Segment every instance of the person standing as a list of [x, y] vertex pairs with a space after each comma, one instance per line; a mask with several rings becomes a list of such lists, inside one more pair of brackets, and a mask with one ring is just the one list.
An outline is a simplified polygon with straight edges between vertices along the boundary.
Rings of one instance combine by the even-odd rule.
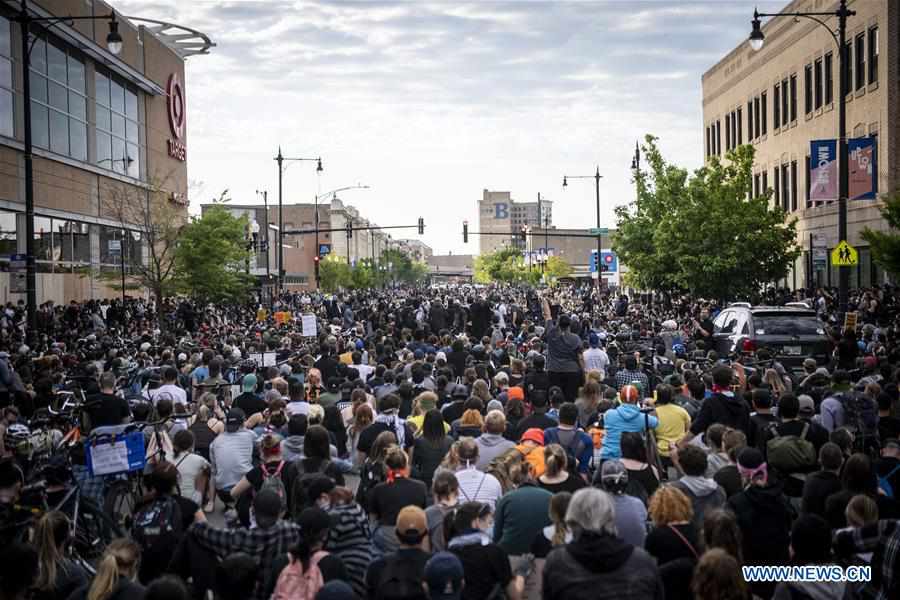
[[567, 401], [573, 402], [577, 399], [578, 387], [582, 384], [583, 363], [581, 339], [570, 331], [571, 321], [570, 317], [564, 314], [559, 316], [558, 320], [554, 324], [547, 298], [542, 298], [543, 317], [545, 321], [547, 346], [547, 367], [550, 385], [558, 385], [563, 391]]

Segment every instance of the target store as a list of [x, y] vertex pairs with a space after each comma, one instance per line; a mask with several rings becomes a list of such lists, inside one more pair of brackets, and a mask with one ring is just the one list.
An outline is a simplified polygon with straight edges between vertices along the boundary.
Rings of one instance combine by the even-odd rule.
[[153, 215], [164, 214], [187, 221], [189, 144], [186, 117], [185, 58], [208, 53], [213, 44], [205, 34], [180, 24], [116, 14], [122, 39], [121, 51], [114, 55], [108, 50], [106, 17], [117, 7], [99, 0], [28, 0], [28, 14], [37, 17], [94, 17], [33, 24], [30, 34], [30, 98], [23, 97], [23, 43], [19, 21], [20, 2], [0, 2], [0, 301], [24, 301], [19, 268], [26, 246], [24, 131], [24, 102], [30, 102], [33, 147], [34, 235], [38, 303], [120, 297], [122, 291], [109, 286], [103, 272], [135, 269], [151, 259], [146, 239]]

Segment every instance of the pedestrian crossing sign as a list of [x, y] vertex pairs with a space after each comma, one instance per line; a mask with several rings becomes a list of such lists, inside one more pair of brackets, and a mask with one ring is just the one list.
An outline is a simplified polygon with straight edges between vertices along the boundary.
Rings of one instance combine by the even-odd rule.
[[854, 266], [858, 264], [858, 253], [856, 249], [849, 244], [846, 240], [842, 240], [831, 252], [831, 264], [838, 267]]

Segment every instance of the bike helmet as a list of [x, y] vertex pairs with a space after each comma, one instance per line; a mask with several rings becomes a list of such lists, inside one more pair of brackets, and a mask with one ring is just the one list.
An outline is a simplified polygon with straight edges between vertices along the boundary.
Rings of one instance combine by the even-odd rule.
[[29, 448], [28, 448], [31, 432], [27, 426], [19, 423], [8, 425], [4, 439], [4, 443], [6, 450], [23, 454], [28, 454]]
[[677, 357], [684, 357], [686, 353], [686, 349], [684, 345], [680, 343], [675, 343], [672, 348], [674, 353]]

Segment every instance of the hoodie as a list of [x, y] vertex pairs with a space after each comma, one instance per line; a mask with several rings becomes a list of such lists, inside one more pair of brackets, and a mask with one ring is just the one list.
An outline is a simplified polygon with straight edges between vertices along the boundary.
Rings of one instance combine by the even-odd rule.
[[303, 458], [304, 442], [304, 436], [300, 435], [293, 435], [285, 438], [281, 443], [281, 449], [284, 461], [286, 462], [291, 462]]
[[749, 428], [749, 407], [743, 399], [731, 392], [717, 392], [705, 400], [697, 416], [692, 422], [690, 432], [696, 436], [703, 434], [709, 426], [715, 423], [720, 423], [748, 434]]
[[566, 546], [567, 552], [579, 563], [587, 569], [595, 573], [613, 571], [624, 565], [634, 551], [635, 547], [612, 535], [589, 532], [584, 532], [572, 543]]
[[705, 513], [713, 509], [723, 507], [726, 502], [727, 496], [724, 490], [715, 480], [700, 476], [684, 476], [671, 484], [684, 493], [691, 500], [693, 512], [692, 523], [697, 531], [701, 530]]
[[790, 558], [788, 549], [791, 524], [794, 512], [783, 493], [782, 485], [776, 481], [764, 486], [753, 485], [728, 499], [727, 506], [734, 512], [743, 533], [743, 548], [745, 565], [778, 565], [789, 564]]
[[645, 416], [635, 404], [623, 404], [614, 409], [610, 409], [602, 415], [605, 431], [601, 453], [601, 459], [621, 458], [621, 447], [620, 443], [622, 432], [643, 432], [648, 424], [651, 429], [658, 427], [658, 418], [651, 415]]
[[478, 447], [479, 453], [476, 468], [481, 471], [485, 471], [492, 460], [516, 445], [501, 434], [482, 433], [479, 437], [475, 438], [475, 442]]

